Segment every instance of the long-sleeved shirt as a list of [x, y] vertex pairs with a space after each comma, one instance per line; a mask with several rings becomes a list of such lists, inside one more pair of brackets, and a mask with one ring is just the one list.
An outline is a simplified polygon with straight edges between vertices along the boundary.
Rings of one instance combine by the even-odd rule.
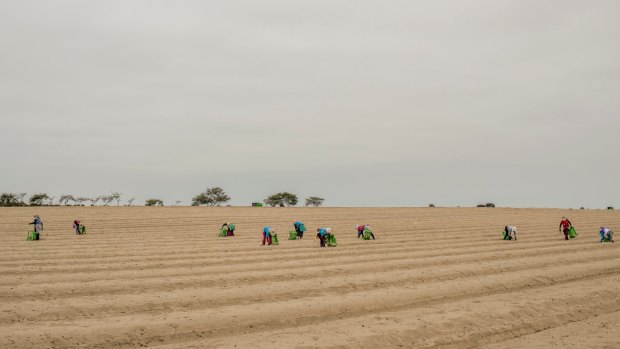
[[560, 230], [562, 228], [569, 229], [572, 225], [572, 224], [569, 219], [565, 219], [561, 221], [559, 226]]

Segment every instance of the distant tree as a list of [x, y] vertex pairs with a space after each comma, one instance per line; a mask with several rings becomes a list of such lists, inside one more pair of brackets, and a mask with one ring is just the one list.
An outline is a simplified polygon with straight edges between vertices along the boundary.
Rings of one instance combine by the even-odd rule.
[[269, 196], [264, 200], [265, 204], [273, 207], [278, 206], [282, 207], [287, 206], [294, 206], [298, 203], [298, 199], [297, 195], [291, 193], [285, 192], [281, 192], [279, 193], [273, 194]]
[[495, 204], [493, 203], [487, 203], [486, 202], [485, 207], [489, 207], [494, 208], [495, 206]]
[[429, 207], [430, 208], [435, 208], [436, 207], [433, 203], [429, 204], [428, 208]]
[[196, 196], [192, 198], [192, 206], [198, 206], [205, 205], [209, 206], [211, 203], [205, 191], [204, 193], [200, 193], [196, 195]]
[[24, 198], [26, 197], [27, 193], [24, 192], [15, 194], [17, 197], [17, 198], [22, 205], [23, 206], [25, 206]]
[[484, 204], [478, 204], [477, 207], [486, 207], [486, 205]]
[[284, 202], [285, 205], [291, 207], [289, 206], [293, 206], [297, 205], [298, 201], [298, 199], [297, 195], [290, 193], [286, 192], [282, 193], [282, 194]]
[[317, 197], [313, 196], [306, 198], [305, 202], [305, 206], [311, 206], [318, 207], [322, 205], [324, 200], [324, 198]]
[[111, 195], [105, 195], [100, 197], [102, 202], [104, 206], [109, 206], [109, 205], [114, 199], [115, 198]]
[[45, 201], [49, 199], [49, 196], [45, 193], [35, 193], [30, 197], [29, 202], [30, 206], [42, 206], [45, 202]]
[[145, 201], [145, 206], [163, 206], [164, 204], [162, 200], [158, 199], [149, 199]]
[[265, 204], [272, 207], [280, 206], [284, 206], [284, 200], [280, 192], [269, 196], [264, 200]]
[[131, 206], [132, 206], [133, 202], [135, 199], [135, 197], [132, 197], [132, 198], [128, 200], [128, 205]]
[[113, 200], [116, 200], [117, 204], [117, 206], [120, 206], [120, 201], [122, 193], [117, 192], [113, 192], [110, 196]]
[[202, 205], [211, 206], [219, 206], [223, 203], [229, 202], [230, 198], [221, 187], [214, 187], [213, 188], [209, 188], [204, 192], [197, 194], [192, 200], [192, 206], [198, 206]]
[[608, 205], [607, 210], [614, 210], [614, 207], [610, 206], [609, 207]]
[[179, 206], [181, 202], [182, 201], [178, 201], [178, 199], [175, 203], [175, 206]]
[[64, 205], [68, 205], [68, 202], [71, 201], [75, 201], [75, 199], [73, 195], [65, 194], [60, 196], [59, 203], [61, 206], [64, 202]]
[[75, 202], [78, 204], [76, 205], [83, 206], [83, 203], [90, 200], [89, 198], [83, 197], [77, 197], [79, 198], [75, 198]]
[[55, 196], [51, 197], [49, 197], [47, 205], [48, 204], [50, 206], [52, 206], [55, 198]]
[[0, 196], [0, 206], [5, 207], [23, 206], [22, 202], [20, 202], [19, 198], [19, 194], [7, 193], [2, 193]]
[[215, 187], [207, 189], [206, 193], [213, 203], [218, 206], [224, 203], [227, 203], [231, 199], [225, 192], [221, 187]]

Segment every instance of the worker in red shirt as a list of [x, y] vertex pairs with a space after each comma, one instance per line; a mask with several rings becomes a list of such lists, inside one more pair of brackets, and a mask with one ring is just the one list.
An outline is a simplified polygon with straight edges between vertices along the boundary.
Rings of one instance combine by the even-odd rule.
[[366, 226], [367, 225], [363, 224], [361, 225], [357, 225], [358, 239], [363, 236], [364, 230]]
[[570, 220], [565, 217], [562, 217], [562, 219], [559, 225], [559, 231], [563, 232], [565, 237], [565, 240], [569, 240], [569, 233], [571, 226], [572, 228], [572, 222], [571, 224]]

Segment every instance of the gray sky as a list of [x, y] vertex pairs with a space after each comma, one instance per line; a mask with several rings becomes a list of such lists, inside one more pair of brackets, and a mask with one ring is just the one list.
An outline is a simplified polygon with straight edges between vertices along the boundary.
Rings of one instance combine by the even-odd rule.
[[467, 205], [491, 201], [503, 206], [599, 207], [619, 204], [620, 132], [620, 1], [606, 1], [337, 1], [48, 1], [0, 0], [0, 192], [43, 191], [54, 194], [95, 195], [118, 191], [141, 200], [150, 197], [189, 202], [193, 195], [209, 186], [222, 186], [233, 197], [232, 204], [244, 205], [279, 190], [326, 197], [326, 205], [374, 206]]

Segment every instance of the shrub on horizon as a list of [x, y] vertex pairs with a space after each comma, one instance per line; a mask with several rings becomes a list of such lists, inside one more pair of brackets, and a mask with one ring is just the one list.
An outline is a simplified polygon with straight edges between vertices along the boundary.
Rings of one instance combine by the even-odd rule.
[[145, 206], [164, 206], [164, 202], [162, 200], [158, 199], [149, 199], [145, 201]]

